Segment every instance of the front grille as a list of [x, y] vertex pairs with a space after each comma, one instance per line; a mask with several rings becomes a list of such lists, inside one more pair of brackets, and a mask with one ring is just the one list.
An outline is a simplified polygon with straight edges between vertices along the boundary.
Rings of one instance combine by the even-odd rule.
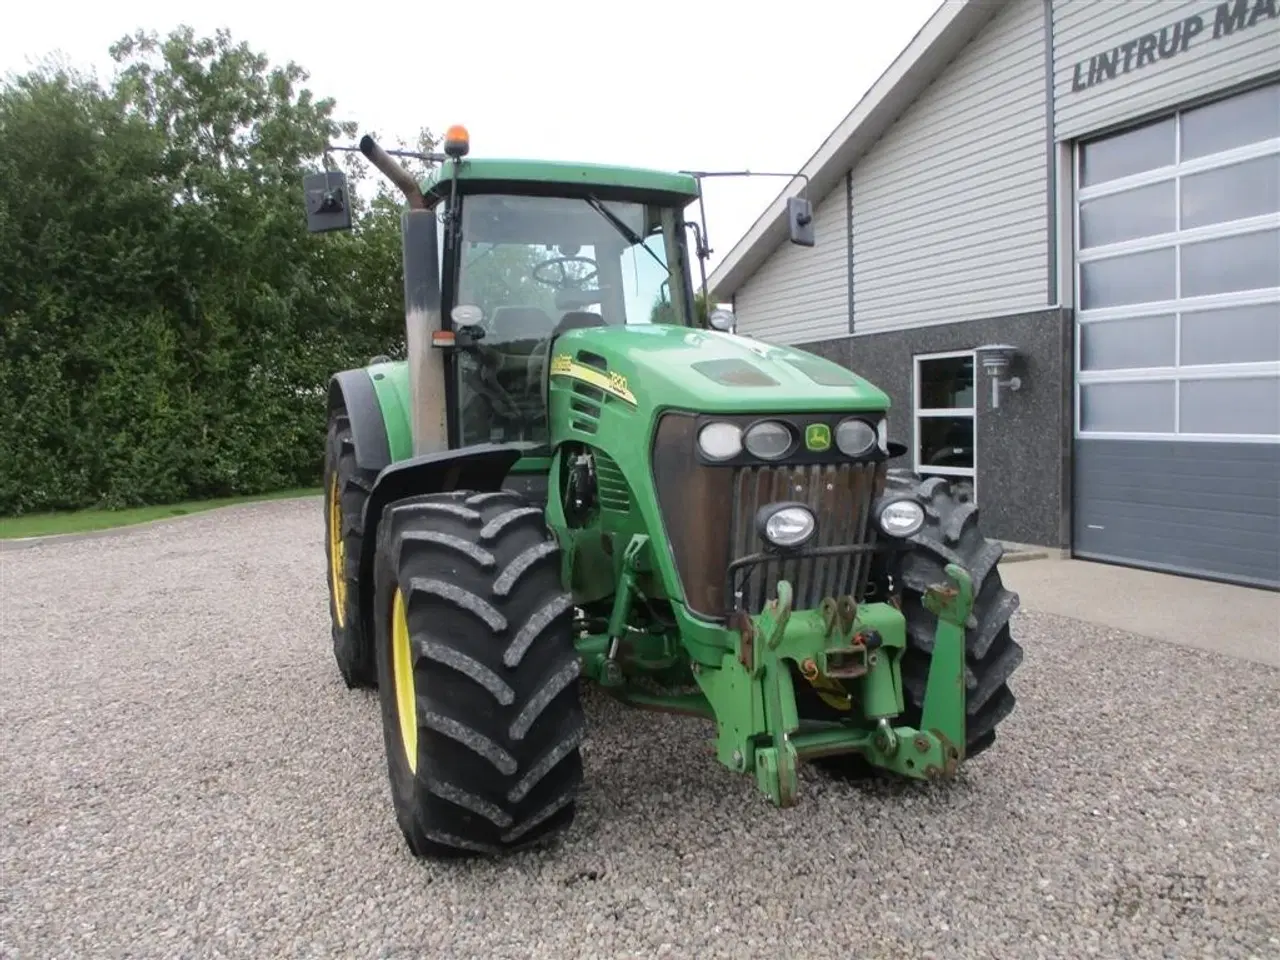
[[[880, 478], [881, 464], [870, 463], [743, 467], [734, 470], [732, 518], [730, 530], [730, 562], [762, 551], [763, 545], [754, 525], [757, 511], [763, 506], [783, 500], [807, 504], [819, 518], [817, 534], [807, 547], [829, 547], [850, 546], [874, 542], [876, 531], [869, 510]], [[861, 599], [870, 567], [870, 555], [863, 553], [825, 557], [767, 561], [742, 570], [735, 582], [747, 613], [756, 614], [776, 595], [777, 580], [788, 579], [794, 590], [795, 609], [816, 609], [824, 598], [848, 595]]]
[[[886, 462], [726, 467], [701, 464], [694, 452], [697, 417], [683, 412], [670, 412], [661, 417], [653, 446], [653, 473], [662, 519], [689, 609], [702, 617], [724, 617], [733, 609], [734, 597], [726, 593], [727, 570], [732, 561], [765, 549], [753, 527], [758, 507], [781, 500], [807, 502], [819, 515], [818, 534], [809, 546], [852, 546], [869, 542], [874, 535], [869, 506], [884, 484]], [[737, 578], [744, 610], [754, 615], [774, 596], [777, 580], [785, 576], [793, 585], [796, 609], [816, 608], [826, 596], [850, 595], [862, 600], [871, 560], [863, 554], [759, 564], [750, 574], [743, 569]]]

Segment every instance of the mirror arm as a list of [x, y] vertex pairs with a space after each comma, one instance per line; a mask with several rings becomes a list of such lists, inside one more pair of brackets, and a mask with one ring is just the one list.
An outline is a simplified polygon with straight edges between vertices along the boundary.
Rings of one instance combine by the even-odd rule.
[[[800, 202], [806, 204], [810, 183], [810, 177], [802, 172], [765, 172], [745, 170], [731, 171], [680, 170], [682, 174], [695, 178], [697, 185], [697, 196], [701, 226], [700, 232], [693, 223], [698, 243], [697, 247], [703, 300], [709, 317], [711, 312], [707, 282], [706, 263], [713, 251], [709, 244], [702, 180], [713, 177], [785, 177], [789, 181], [799, 179], [804, 182], [799, 195]], [[793, 212], [793, 203], [798, 198], [787, 198], [788, 214], [799, 227], [807, 227], [812, 221], [811, 213], [802, 211]], [[802, 245], [813, 246], [812, 241]]]
[[[709, 245], [706, 228], [706, 217], [701, 178], [697, 180], [698, 192], [699, 216], [701, 224], [701, 231], [695, 230], [695, 234], [698, 244], [698, 259], [704, 308], [709, 322], [710, 310], [706, 265], [708, 259], [712, 251]], [[695, 316], [697, 312], [696, 301], [692, 306]]]

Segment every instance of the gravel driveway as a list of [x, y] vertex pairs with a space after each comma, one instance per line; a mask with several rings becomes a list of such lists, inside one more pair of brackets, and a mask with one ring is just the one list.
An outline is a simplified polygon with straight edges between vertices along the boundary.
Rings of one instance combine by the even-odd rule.
[[97, 538], [0, 553], [0, 957], [676, 957], [912, 958], [1013, 957], [1280, 957], [1280, 792], [1274, 746], [1280, 726], [1280, 671], [1024, 611], [1014, 624], [1028, 656], [1014, 683], [1021, 702], [996, 749], [971, 763], [956, 785], [851, 787], [802, 769], [800, 806], [774, 811], [748, 781], [718, 767], [706, 750], [707, 726], [696, 720], [623, 711], [589, 696], [588, 786], [577, 823], [557, 849], [497, 863], [418, 864], [407, 855], [391, 813], [375, 699], [343, 689], [328, 648], [320, 503], [304, 499], [237, 508]]

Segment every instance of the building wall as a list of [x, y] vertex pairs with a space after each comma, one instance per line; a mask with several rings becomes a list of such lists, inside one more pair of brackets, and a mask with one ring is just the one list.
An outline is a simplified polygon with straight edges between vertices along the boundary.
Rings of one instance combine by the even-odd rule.
[[914, 357], [919, 354], [969, 349], [988, 341], [1008, 340], [1017, 344], [1021, 355], [1010, 372], [1022, 379], [1018, 392], [1002, 390], [999, 409], [991, 409], [990, 379], [980, 366], [975, 375], [977, 495], [985, 535], [999, 539], [1062, 548], [1068, 547], [1067, 505], [1070, 497], [1070, 439], [1055, 426], [1070, 418], [1072, 337], [1073, 321], [1069, 310], [1040, 310], [1034, 312], [808, 344], [803, 347], [858, 371], [890, 395], [890, 437], [910, 448], [893, 466], [911, 468], [914, 427]]
[[1046, 11], [1043, 0], [1011, 0], [853, 169], [852, 191], [853, 326], [856, 335], [1040, 309], [1049, 304], [1048, 152], [1047, 148]]
[[814, 206], [815, 247], [801, 247], [784, 240], [765, 263], [734, 295], [734, 307], [741, 332], [767, 340], [793, 343], [820, 340], [847, 334], [849, 330], [848, 257], [848, 229], [846, 185], [843, 178], [834, 190]]
[[1104, 3], [1093, 0], [1053, 0], [1055, 123], [1057, 139], [1069, 139], [1174, 106], [1249, 79], [1280, 71], [1280, 5], [1274, 0], [1128, 0]]
[[[819, 245], [810, 251], [783, 243], [736, 296], [741, 332], [799, 345], [857, 370], [890, 393], [892, 436], [914, 445], [914, 357], [1003, 341], [1019, 347], [1022, 390], [1002, 393], [1000, 410], [990, 409], [990, 377], [978, 368], [975, 437], [978, 499], [988, 536], [1066, 548], [1072, 546], [1072, 487], [1096, 500], [1101, 484], [1119, 484], [1142, 464], [1115, 461], [1111, 473], [1079, 470], [1081, 457], [1113, 457], [1115, 440], [1076, 445], [1074, 395], [1076, 335], [1072, 262], [1072, 167], [1068, 142], [1280, 72], [1280, 0], [1007, 0], [1006, 5], [855, 166], [849, 177], [849, 205], [839, 187], [818, 209]], [[1258, 469], [1274, 469], [1277, 448], [1247, 450], [1247, 461], [1219, 492], [1246, 488], [1255, 495]], [[1184, 568], [1230, 569], [1211, 536], [1197, 555], [1173, 558]], [[1262, 510], [1255, 549], [1268, 550], [1280, 515]], [[1103, 76], [1114, 61], [1116, 76]]]

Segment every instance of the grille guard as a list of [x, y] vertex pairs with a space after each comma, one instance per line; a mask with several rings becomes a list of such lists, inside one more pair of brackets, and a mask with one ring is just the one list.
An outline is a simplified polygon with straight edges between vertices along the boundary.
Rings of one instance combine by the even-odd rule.
[[871, 543], [805, 548], [794, 550], [766, 550], [740, 557], [729, 564], [725, 576], [725, 596], [731, 603], [731, 610], [736, 613], [742, 610], [739, 594], [739, 574], [746, 570], [748, 577], [759, 565], [786, 560], [801, 560], [864, 554], [872, 556], [904, 554], [910, 547], [910, 539], [893, 539], [885, 538]]

